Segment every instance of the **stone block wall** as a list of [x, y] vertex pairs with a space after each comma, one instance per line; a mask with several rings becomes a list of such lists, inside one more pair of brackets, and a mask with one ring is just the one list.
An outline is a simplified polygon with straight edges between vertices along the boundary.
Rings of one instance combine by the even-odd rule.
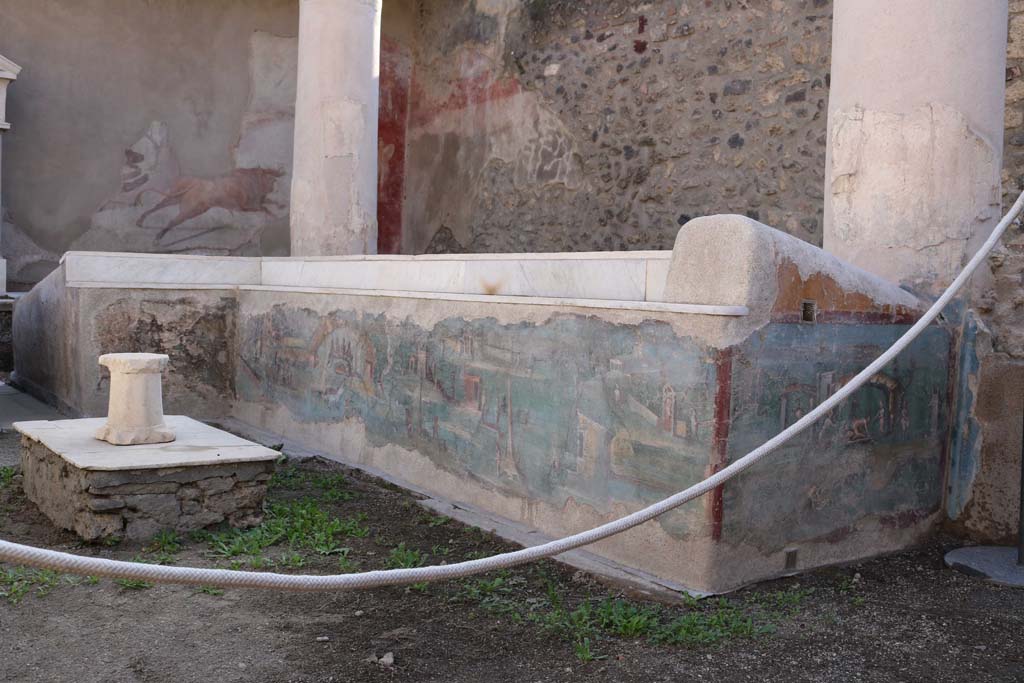
[[[1019, 516], [1017, 476], [1021, 463], [1022, 416], [1024, 412], [1024, 249], [1024, 233], [1019, 226], [1011, 226], [989, 260], [992, 278], [985, 282], [976, 278], [973, 304], [978, 318], [966, 328], [965, 342], [975, 344], [961, 356], [965, 374], [964, 393], [966, 400], [959, 451], [960, 465], [951, 482], [948, 512], [954, 519], [954, 528], [978, 540], [1003, 543], [1011, 542], [1016, 536]], [[1006, 80], [1006, 104], [1002, 183], [1004, 210], [1010, 207], [1024, 187], [1024, 0], [1010, 0]]]
[[85, 540], [125, 537], [132, 540], [147, 540], [162, 530], [189, 531], [226, 521], [236, 527], [254, 526], [262, 520], [262, 505], [274, 466], [273, 462], [114, 471], [95, 471], [76, 468], [39, 442], [23, 436], [21, 463], [26, 495], [58, 526], [73, 531]]
[[499, 1], [447, 0], [421, 4], [422, 28], [417, 46], [408, 138], [405, 250], [410, 252], [668, 249], [679, 227], [691, 217], [720, 213], [741, 213], [820, 245], [831, 19], [829, 0], [679, 2], [663, 0], [645, 3], [568, 0]]

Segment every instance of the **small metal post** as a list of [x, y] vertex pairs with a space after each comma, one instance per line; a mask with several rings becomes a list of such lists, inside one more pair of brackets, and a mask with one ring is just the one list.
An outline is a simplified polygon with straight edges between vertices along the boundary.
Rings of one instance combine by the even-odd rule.
[[1018, 545], [1017, 562], [1019, 566], [1024, 567], [1024, 426], [1022, 428], [1021, 465], [1020, 502], [1019, 518], [1018, 537]]

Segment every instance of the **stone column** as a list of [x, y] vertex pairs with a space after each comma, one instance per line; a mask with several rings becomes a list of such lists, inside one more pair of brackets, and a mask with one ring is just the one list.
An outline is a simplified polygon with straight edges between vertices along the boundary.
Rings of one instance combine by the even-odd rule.
[[297, 89], [295, 119], [293, 173], [290, 210], [291, 252], [293, 256], [318, 256], [377, 253], [377, 170], [380, 28], [381, 0], [300, 0]]
[[1004, 120], [1004, 90], [1008, 11], [1007, 0], [835, 0], [825, 188], [824, 248], [843, 259], [891, 280], [930, 293], [949, 283], [1000, 217], [1000, 176]]
[[[2, 139], [5, 131], [10, 130], [10, 125], [6, 120], [6, 97], [8, 84], [16, 79], [21, 70], [20, 66], [0, 55], [0, 225], [1, 227], [4, 213], [4, 206], [2, 188]], [[2, 234], [0, 234], [0, 298], [6, 294], [6, 261], [3, 257], [2, 240]]]

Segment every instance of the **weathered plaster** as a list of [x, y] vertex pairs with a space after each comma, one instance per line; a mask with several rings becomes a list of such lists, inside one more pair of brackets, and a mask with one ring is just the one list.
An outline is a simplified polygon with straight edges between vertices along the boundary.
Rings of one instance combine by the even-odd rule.
[[830, 232], [826, 232], [826, 248], [835, 255], [894, 282], [903, 283], [924, 291], [933, 291], [953, 278], [977, 241], [1000, 216], [999, 152], [992, 142], [980, 135], [961, 112], [937, 103], [903, 114], [857, 108], [831, 112], [831, 164], [827, 181], [830, 204]]
[[[215, 3], [182, 0], [150, 6], [127, 0], [86, 0], [61, 6], [24, 0], [4, 0], [0, 5], [4, 17], [5, 53], [25, 67], [23, 82], [8, 107], [17, 132], [8, 139], [6, 164], [11, 221], [44, 250], [60, 253], [91, 230], [83, 245], [95, 249], [125, 248], [147, 236], [150, 241], [164, 222], [154, 215], [151, 232], [134, 226], [137, 215], [126, 216], [114, 226], [102, 220], [111, 217], [99, 209], [123, 192], [128, 151], [155, 122], [164, 122], [183, 176], [208, 179], [222, 177], [237, 167], [236, 148], [247, 115], [267, 111], [258, 105], [250, 110], [250, 98], [259, 87], [252, 82], [257, 35], [296, 36], [298, 19], [293, 0], [228, 1]], [[196, 240], [191, 247], [229, 250], [239, 245]], [[18, 281], [31, 283], [41, 276], [37, 270], [12, 274]], [[220, 215], [217, 226], [246, 219], [241, 215]], [[146, 208], [156, 203], [156, 193], [145, 195]], [[261, 75], [273, 79], [273, 69]]]

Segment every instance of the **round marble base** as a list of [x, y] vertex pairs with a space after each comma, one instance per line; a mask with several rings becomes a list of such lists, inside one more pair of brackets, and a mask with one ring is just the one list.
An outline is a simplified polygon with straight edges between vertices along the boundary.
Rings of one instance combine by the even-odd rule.
[[1000, 585], [1015, 587], [1024, 587], [1024, 566], [1017, 563], [1019, 550], [1015, 547], [976, 546], [960, 548], [945, 554], [945, 562], [947, 566], [969, 575], [981, 577]]

